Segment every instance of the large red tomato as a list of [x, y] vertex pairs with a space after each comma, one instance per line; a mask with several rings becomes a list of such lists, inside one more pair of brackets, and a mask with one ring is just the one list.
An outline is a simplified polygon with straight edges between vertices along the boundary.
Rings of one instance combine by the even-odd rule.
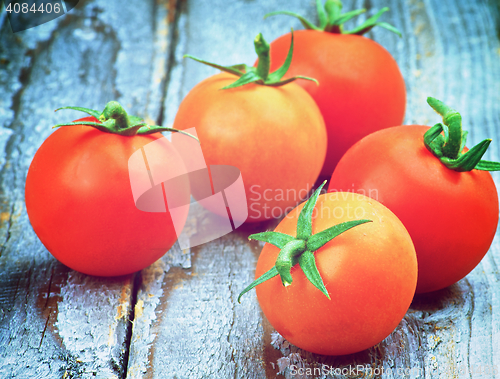
[[[304, 75], [318, 80], [319, 86], [309, 81], [297, 81], [311, 96], [317, 104], [324, 118], [328, 135], [328, 148], [324, 166], [321, 173], [322, 176], [330, 176], [339, 160], [348, 148], [363, 137], [377, 130], [401, 124], [404, 118], [406, 102], [406, 92], [404, 80], [396, 62], [387, 50], [374, 41], [359, 35], [342, 34], [313, 30], [301, 30], [294, 32], [294, 53], [291, 65], [286, 76]], [[290, 32], [280, 37], [271, 43], [271, 69], [278, 67], [285, 59], [290, 42]]]
[[316, 181], [324, 161], [326, 150], [326, 133], [323, 118], [312, 98], [298, 84], [292, 83], [277, 87], [251, 83], [237, 88], [221, 89], [238, 79], [232, 74], [222, 73], [208, 78], [196, 85], [183, 100], [178, 110], [174, 123], [174, 128], [182, 130], [195, 127], [207, 165], [227, 165], [234, 166], [240, 170], [246, 193], [248, 204], [248, 221], [253, 222], [280, 217], [295, 206], [301, 199], [305, 197]]
[[[160, 139], [161, 149], [155, 149], [156, 155], [147, 157], [149, 166], [161, 166], [166, 169], [183, 174], [181, 158], [169, 141], [160, 134], [125, 136], [104, 132], [87, 125], [70, 125], [61, 127], [47, 138], [37, 151], [30, 166], [26, 180], [25, 195], [27, 212], [34, 230], [49, 252], [61, 262], [73, 269], [87, 274], [101, 276], [114, 276], [127, 274], [138, 271], [156, 261], [173, 245], [177, 238], [170, 214], [166, 212], [145, 212], [137, 209], [132, 192], [128, 164], [132, 154], [152, 142]], [[175, 197], [189, 204], [189, 183], [179, 181]], [[99, 122], [95, 117], [86, 117], [76, 122]], [[186, 220], [187, 210], [182, 220], [176, 220], [181, 224]]]
[[[285, 288], [278, 275], [256, 286], [257, 297], [264, 314], [275, 329], [291, 343], [305, 350], [324, 355], [342, 355], [361, 351], [379, 343], [393, 331], [405, 315], [413, 298], [417, 277], [417, 265], [415, 251], [410, 237], [403, 225], [391, 211], [373, 199], [353, 193], [330, 193], [319, 196], [312, 216], [312, 237], [336, 225], [354, 220], [367, 219], [372, 221], [355, 227], [340, 234], [315, 251], [314, 255], [318, 271], [328, 292], [330, 299], [309, 281], [298, 263], [291, 268], [292, 283]], [[280, 249], [267, 242], [259, 257], [256, 270], [256, 279], [267, 272], [275, 265]], [[305, 204], [301, 204], [282, 220], [274, 231], [295, 237], [300, 213]], [[308, 250], [313, 243], [307, 237]]]
[[487, 171], [476, 170], [460, 172], [448, 168], [425, 147], [423, 137], [430, 127], [417, 125], [395, 127], [379, 131], [366, 137], [353, 146], [339, 162], [330, 182], [329, 191], [353, 191], [373, 197], [393, 211], [405, 225], [413, 240], [417, 254], [419, 270], [417, 292], [422, 293], [436, 290], [449, 286], [467, 275], [480, 261], [488, 250], [496, 231], [499, 214], [498, 194], [491, 176]]

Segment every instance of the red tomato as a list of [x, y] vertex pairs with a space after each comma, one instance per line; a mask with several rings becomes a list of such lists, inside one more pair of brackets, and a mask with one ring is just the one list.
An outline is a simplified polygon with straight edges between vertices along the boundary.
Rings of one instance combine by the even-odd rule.
[[307, 92], [295, 83], [290, 83], [279, 87], [251, 84], [229, 89], [221, 89], [238, 79], [233, 74], [221, 73], [206, 79], [193, 88], [180, 105], [173, 127], [182, 130], [195, 127], [207, 165], [228, 165], [237, 167], [241, 171], [248, 202], [248, 222], [260, 221], [281, 216], [291, 209], [306, 195], [316, 181], [324, 161], [326, 150], [326, 133], [323, 119], [316, 105]]
[[[118, 276], [138, 271], [159, 259], [175, 242], [177, 238], [169, 212], [143, 212], [136, 207], [131, 188], [128, 165], [130, 156], [145, 145], [162, 137], [161, 133], [132, 137], [103, 132], [86, 125], [62, 126], [47, 138], [36, 153], [30, 166], [26, 181], [25, 196], [27, 212], [34, 230], [49, 252], [62, 263], [73, 269], [87, 274], [101, 276]], [[148, 165], [168, 165], [172, 171], [184, 166], [181, 158], [167, 139], [162, 138], [164, 149], [152, 159], [148, 156]], [[186, 181], [184, 186], [180, 182], [177, 196], [189, 204], [189, 185]], [[98, 121], [94, 117], [87, 117], [76, 121]]]
[[[322, 176], [330, 176], [339, 160], [349, 147], [366, 135], [381, 129], [402, 124], [405, 112], [406, 92], [404, 80], [395, 60], [381, 45], [363, 36], [331, 33], [312, 30], [294, 31], [294, 52], [291, 65], [285, 77], [302, 75], [318, 79], [319, 86], [312, 82], [303, 80], [296, 82], [311, 95], [317, 104], [324, 118], [328, 135], [328, 148], [325, 163], [321, 173]], [[284, 61], [290, 45], [290, 32], [278, 38], [270, 44], [271, 62], [271, 70], [277, 69]]]
[[[297, 265], [292, 268], [293, 283], [285, 288], [278, 275], [256, 287], [257, 296], [262, 310], [273, 327], [292, 344], [311, 352], [327, 355], [342, 355], [361, 351], [379, 343], [393, 331], [405, 315], [413, 298], [417, 277], [417, 265], [415, 252], [410, 236], [402, 224], [392, 212], [376, 201], [367, 197], [351, 193], [332, 193], [319, 196], [313, 215], [312, 228], [313, 235], [337, 224], [351, 220], [368, 219], [373, 221], [355, 227], [339, 235], [315, 252], [317, 267], [330, 296], [330, 300], [308, 280], [303, 272]], [[278, 256], [279, 248], [267, 242], [259, 257], [256, 270], [256, 279], [272, 268]], [[295, 237], [298, 217], [304, 204], [301, 204], [282, 220], [275, 230]]]
[[499, 206], [496, 188], [491, 176], [487, 171], [474, 170], [466, 172], [458, 172], [447, 168], [423, 144], [423, 135], [429, 128], [425, 126], [410, 125], [395, 127], [379, 131], [366, 137], [353, 146], [339, 162], [330, 182], [329, 191], [353, 191], [373, 197], [392, 210], [404, 224], [412, 237], [417, 254], [419, 270], [417, 292], [421, 293], [437, 290], [453, 284], [468, 274], [481, 260], [488, 250], [496, 231], [499, 214]]

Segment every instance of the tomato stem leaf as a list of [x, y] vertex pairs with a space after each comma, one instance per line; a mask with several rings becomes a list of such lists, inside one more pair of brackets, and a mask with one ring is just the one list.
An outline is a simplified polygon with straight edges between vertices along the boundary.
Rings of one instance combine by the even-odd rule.
[[316, 7], [318, 16], [319, 24], [319, 28], [317, 29], [324, 30], [327, 24], [328, 24], [328, 20], [329, 18], [324, 5], [323, 5], [321, 0], [316, 0]]
[[484, 160], [480, 160], [475, 167], [475, 169], [485, 171], [500, 171], [500, 163], [498, 162]]
[[481, 142], [466, 152], [462, 154], [456, 159], [451, 159], [446, 157], [442, 157], [441, 160], [447, 167], [460, 172], [473, 170], [481, 160], [481, 158], [485, 153], [491, 143], [491, 139], [486, 139]]
[[266, 83], [267, 86], [276, 87], [282, 86], [286, 84], [290, 83], [298, 79], [302, 79], [312, 81], [319, 85], [319, 83], [316, 79], [308, 77], [302, 76], [293, 76], [295, 77], [288, 78], [275, 83]]
[[298, 217], [297, 222], [296, 237], [291, 236], [280, 232], [266, 232], [249, 235], [249, 239], [259, 240], [272, 244], [280, 249], [277, 259], [273, 268], [258, 278], [239, 295], [238, 302], [240, 302], [241, 296], [258, 285], [272, 278], [278, 274], [284, 287], [293, 284], [292, 267], [298, 263], [308, 280], [317, 288], [329, 299], [331, 299], [324, 285], [323, 281], [316, 265], [314, 252], [339, 235], [354, 227], [372, 221], [365, 219], [348, 221], [331, 227], [315, 234], [312, 234], [312, 217], [319, 196], [322, 189], [326, 182], [325, 180], [315, 191], [304, 205]]
[[312, 215], [318, 198], [322, 188], [326, 183], [326, 179], [318, 188], [308, 200], [305, 204], [300, 213], [298, 219], [297, 223], [297, 227], [296, 238], [298, 239], [307, 240], [311, 236], [312, 232]]
[[437, 157], [440, 158], [443, 156], [442, 147], [444, 144], [444, 138], [441, 133], [444, 129], [443, 125], [440, 122], [429, 129], [424, 135], [424, 143], [429, 150]]
[[362, 35], [366, 33], [376, 26], [379, 26], [384, 28], [395, 33], [400, 37], [402, 37], [402, 35], [398, 29], [391, 25], [387, 23], [383, 22], [378, 22], [378, 20], [383, 13], [389, 11], [389, 7], [385, 7], [380, 10], [374, 15], [369, 18], [363, 23], [357, 27], [347, 32], [343, 33], [348, 34]]
[[298, 259], [300, 267], [304, 273], [307, 279], [318, 289], [330, 300], [331, 300], [330, 296], [325, 286], [316, 264], [315, 256], [310, 250], [306, 250]]
[[339, 235], [350, 229], [354, 227], [365, 223], [372, 222], [372, 220], [366, 219], [359, 220], [354, 220], [341, 223], [333, 226], [320, 232], [310, 236], [307, 240], [307, 249], [311, 251], [316, 251], [330, 241]]
[[[294, 43], [293, 28], [292, 30], [290, 47], [283, 65], [271, 74], [269, 76], [270, 81], [273, 82], [279, 82], [289, 69], [292, 59], [293, 55]], [[260, 65], [260, 60], [261, 58], [259, 55], [259, 63]], [[268, 54], [269, 52], [269, 44], [268, 46]]]
[[67, 107], [61, 107], [55, 110], [55, 112], [56, 112], [63, 109], [69, 109], [81, 111], [86, 113], [95, 118], [99, 118], [99, 117], [101, 114], [101, 112], [87, 108], [70, 106], [65, 106]]
[[316, 6], [319, 23], [318, 27], [313, 23], [302, 16], [293, 12], [285, 11], [277, 11], [266, 14], [264, 18], [276, 15], [287, 15], [297, 18], [306, 29], [320, 31], [337, 34], [349, 34], [362, 35], [366, 33], [376, 26], [384, 28], [396, 34], [401, 37], [401, 32], [395, 27], [385, 22], [379, 22], [378, 19], [386, 12], [390, 9], [386, 7], [383, 8], [360, 25], [349, 31], [344, 30], [344, 23], [345, 23], [367, 11], [364, 9], [353, 10], [342, 14], [343, 3], [339, 0], [326, 0], [323, 5], [321, 0], [316, 0]]
[[244, 75], [247, 69], [248, 68], [246, 64], [237, 64], [229, 66], [225, 66], [209, 62], [188, 54], [184, 54], [183, 58], [189, 58], [198, 62], [209, 66], [220, 70], [237, 76], [241, 76]]
[[276, 12], [271, 12], [266, 14], [263, 19], [265, 19], [271, 16], [280, 15], [286, 15], [294, 17], [298, 19], [304, 27], [308, 30], [314, 30], [321, 31], [322, 29], [316, 26], [311, 22], [306, 19], [302, 16], [293, 12], [285, 11], [274, 11]]
[[277, 269], [274, 265], [272, 268], [248, 286], [239, 294], [238, 299], [237, 298], [238, 303], [241, 303], [241, 297], [246, 293], [257, 286], [258, 285], [268, 280], [273, 278], [278, 275], [278, 273]]
[[64, 126], [83, 125], [91, 126], [103, 132], [110, 132], [106, 126], [101, 123], [95, 122], [86, 121], [83, 121], [79, 122], [72, 122], [61, 124], [57, 124], [52, 127], [52, 128], [56, 128]]
[[282, 66], [270, 74], [270, 47], [260, 32], [254, 40], [254, 45], [258, 58], [258, 64], [256, 68], [241, 64], [225, 66], [208, 62], [190, 55], [184, 55], [184, 57], [192, 59], [196, 61], [221, 70], [239, 77], [236, 81], [222, 88], [224, 90], [235, 88], [252, 83], [274, 87], [285, 85], [298, 79], [312, 80], [318, 84], [316, 79], [303, 76], [296, 76], [282, 80], [290, 66], [293, 54], [293, 29], [292, 32], [291, 44], [285, 61]]
[[109, 101], [102, 112], [82, 107], [67, 106], [56, 109], [56, 111], [63, 109], [70, 109], [84, 112], [95, 118], [97, 122], [89, 121], [82, 121], [56, 124], [53, 128], [64, 126], [84, 125], [91, 126], [100, 131], [110, 133], [126, 136], [144, 135], [166, 131], [171, 132], [178, 132], [193, 138], [199, 142], [198, 138], [186, 132], [173, 128], [147, 124], [144, 120], [137, 116], [129, 115], [119, 103], [115, 101]]
[[252, 240], [257, 240], [273, 244], [275, 246], [281, 249], [290, 241], [294, 240], [294, 237], [283, 233], [272, 231], [264, 232], [250, 235], [248, 238]]
[[491, 139], [486, 139], [482, 141], [469, 150], [464, 152], [468, 133], [462, 130], [462, 118], [459, 112], [453, 109], [439, 100], [428, 96], [427, 102], [443, 119], [443, 123], [436, 124], [432, 127], [424, 134], [423, 141], [426, 148], [444, 164], [448, 168], [460, 172], [470, 171], [474, 169], [489, 171], [500, 171], [500, 163], [496, 162], [481, 160], [491, 143]]
[[257, 83], [261, 84], [263, 83], [262, 79], [258, 76], [256, 72], [252, 71], [249, 71], [241, 76], [241, 77], [234, 82], [222, 88], [223, 89], [227, 89], [234, 88], [246, 85], [247, 84], [253, 83]]

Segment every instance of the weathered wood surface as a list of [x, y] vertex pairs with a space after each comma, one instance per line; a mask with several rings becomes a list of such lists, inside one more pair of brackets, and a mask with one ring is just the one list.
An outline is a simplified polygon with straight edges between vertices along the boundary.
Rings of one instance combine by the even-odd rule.
[[37, 148], [51, 132], [51, 126], [60, 120], [75, 119], [79, 113], [55, 114], [53, 110], [63, 105], [82, 104], [99, 110], [110, 99], [116, 98], [137, 114], [156, 120], [160, 117], [171, 34], [169, 26], [173, 12], [171, 3], [136, 0], [123, 5], [120, 1], [101, 1], [83, 2], [69, 14], [35, 28], [13, 34], [2, 9], [0, 47], [0, 137], [2, 150], [1, 161], [1, 234], [2, 254], [0, 260], [0, 378], [58, 378], [62, 377], [85, 378], [89, 377], [110, 378], [125, 377], [133, 311], [134, 276], [109, 280], [88, 277], [69, 270], [56, 262], [40, 243], [30, 226], [24, 206], [24, 182], [29, 164]]
[[[333, 370], [327, 374], [309, 374], [302, 377], [349, 377], [363, 372], [354, 370], [359, 365], [385, 371], [372, 377], [395, 378], [500, 378], [500, 242], [497, 238], [481, 264], [463, 280], [447, 289], [415, 298], [409, 312], [393, 334], [375, 348], [346, 357], [326, 357], [310, 354], [287, 344], [273, 330], [261, 313], [254, 293], [247, 294], [241, 305], [236, 303], [237, 294], [251, 281], [261, 244], [247, 241], [249, 233], [272, 227], [273, 223], [245, 226], [227, 236], [185, 252], [175, 246], [162, 259], [140, 273], [123, 278], [99, 279], [79, 274], [56, 262], [37, 239], [29, 224], [24, 205], [24, 181], [28, 166], [38, 146], [51, 132], [50, 126], [78, 114], [54, 114], [52, 110], [62, 105], [78, 104], [99, 109], [110, 99], [118, 99], [133, 113], [163, 124], [171, 124], [180, 101], [195, 84], [216, 71], [181, 58], [186, 52], [209, 60], [229, 64], [254, 62], [252, 39], [261, 31], [269, 41], [300, 23], [284, 16], [261, 20], [264, 13], [279, 9], [293, 10], [314, 18], [314, 1], [133, 0], [125, 3], [117, 0], [84, 0], [69, 14], [39, 27], [13, 34], [3, 12], [0, 17], [0, 221], [0, 378], [264, 378], [297, 378], [291, 366]], [[427, 95], [443, 99], [462, 112], [471, 144], [489, 136], [494, 139], [486, 158], [500, 160], [500, 6], [496, 0], [395, 0], [345, 1], [345, 9], [391, 7], [384, 19], [402, 30], [402, 40], [383, 29], [375, 29], [368, 35], [388, 49], [398, 61], [407, 84], [408, 96], [406, 122], [432, 124], [439, 120], [425, 102]]]

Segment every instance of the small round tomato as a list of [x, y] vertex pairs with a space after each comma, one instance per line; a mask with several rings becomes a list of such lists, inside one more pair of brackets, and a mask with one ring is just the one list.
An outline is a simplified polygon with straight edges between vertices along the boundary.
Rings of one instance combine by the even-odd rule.
[[[347, 149], [363, 137], [375, 131], [385, 128], [400, 125], [404, 119], [406, 103], [406, 91], [404, 79], [395, 60], [387, 50], [379, 44], [361, 35], [349, 34], [342, 34], [342, 28], [338, 26], [329, 30], [303, 30], [295, 31], [294, 55], [287, 76], [304, 75], [317, 79], [320, 85], [307, 81], [298, 82], [315, 100], [324, 118], [328, 135], [328, 145], [326, 159], [320, 175], [330, 177], [335, 166]], [[271, 70], [281, 65], [285, 58], [292, 34], [288, 33], [271, 42]], [[339, 15], [340, 11], [334, 15]]]
[[[321, 233], [354, 221], [364, 223], [351, 228], [346, 228], [314, 252], [317, 269], [329, 298], [309, 280], [303, 267], [312, 265], [301, 260], [290, 269], [291, 279], [285, 282], [276, 276], [255, 286], [259, 303], [265, 315], [273, 327], [292, 344], [310, 352], [327, 355], [342, 355], [358, 352], [373, 346], [380, 342], [392, 332], [403, 318], [413, 298], [417, 277], [417, 265], [415, 251], [410, 237], [404, 226], [392, 212], [373, 199], [353, 193], [330, 193], [318, 196], [311, 218], [311, 236], [304, 239], [307, 250], [318, 244], [313, 238]], [[256, 269], [256, 279], [278, 266], [279, 257], [292, 243], [287, 243], [283, 249], [267, 242], [259, 257]], [[307, 205], [301, 204], [286, 216], [275, 229], [278, 238], [282, 240], [284, 234], [295, 237], [299, 234], [300, 214]], [[254, 235], [249, 238], [265, 240]]]
[[[155, 155], [148, 154], [149, 167], [160, 166], [175, 173], [184, 174], [182, 160], [170, 142], [159, 133], [144, 135], [125, 136], [101, 131], [84, 124], [101, 122], [93, 117], [88, 117], [76, 121], [74, 125], [62, 126], [49, 136], [36, 152], [27, 175], [25, 191], [26, 207], [31, 224], [35, 232], [50, 253], [61, 262], [74, 270], [87, 274], [99, 276], [116, 276], [136, 272], [156, 261], [176, 242], [177, 236], [170, 214], [166, 212], [145, 212], [138, 209], [132, 193], [128, 162], [131, 155], [153, 141], [157, 141], [163, 147], [154, 149]], [[175, 196], [189, 205], [189, 182], [179, 182]], [[185, 215], [179, 217], [178, 225], [182, 225], [187, 217], [187, 210]], [[152, 184], [146, 183], [146, 188]]]
[[[315, 103], [305, 90], [295, 83], [286, 83], [277, 87], [275, 83], [269, 84], [258, 77], [258, 73], [250, 72], [258, 81], [250, 82], [240, 86], [230, 87], [238, 77], [227, 73], [221, 73], [210, 77], [197, 84], [180, 103], [173, 127], [182, 130], [195, 127], [207, 165], [227, 165], [234, 166], [240, 170], [246, 193], [248, 213], [247, 221], [254, 222], [283, 216], [305, 197], [314, 184], [319, 174], [325, 158], [327, 138], [323, 119]], [[258, 36], [255, 43], [263, 42], [262, 38]], [[219, 66], [224, 70], [233, 72], [234, 70]], [[266, 77], [273, 78], [272, 74], [266, 73]], [[252, 68], [247, 68], [247, 75]]]
[[429, 127], [420, 125], [409, 125], [390, 128], [376, 132], [366, 137], [353, 146], [340, 161], [331, 179], [328, 191], [353, 191], [371, 196], [392, 210], [405, 225], [413, 240], [417, 254], [419, 268], [417, 293], [434, 291], [449, 286], [466, 276], [481, 260], [488, 250], [495, 234], [499, 216], [499, 207], [497, 191], [491, 176], [488, 172], [475, 169], [470, 171], [457, 171], [444, 165], [424, 144], [424, 134], [429, 131]]

